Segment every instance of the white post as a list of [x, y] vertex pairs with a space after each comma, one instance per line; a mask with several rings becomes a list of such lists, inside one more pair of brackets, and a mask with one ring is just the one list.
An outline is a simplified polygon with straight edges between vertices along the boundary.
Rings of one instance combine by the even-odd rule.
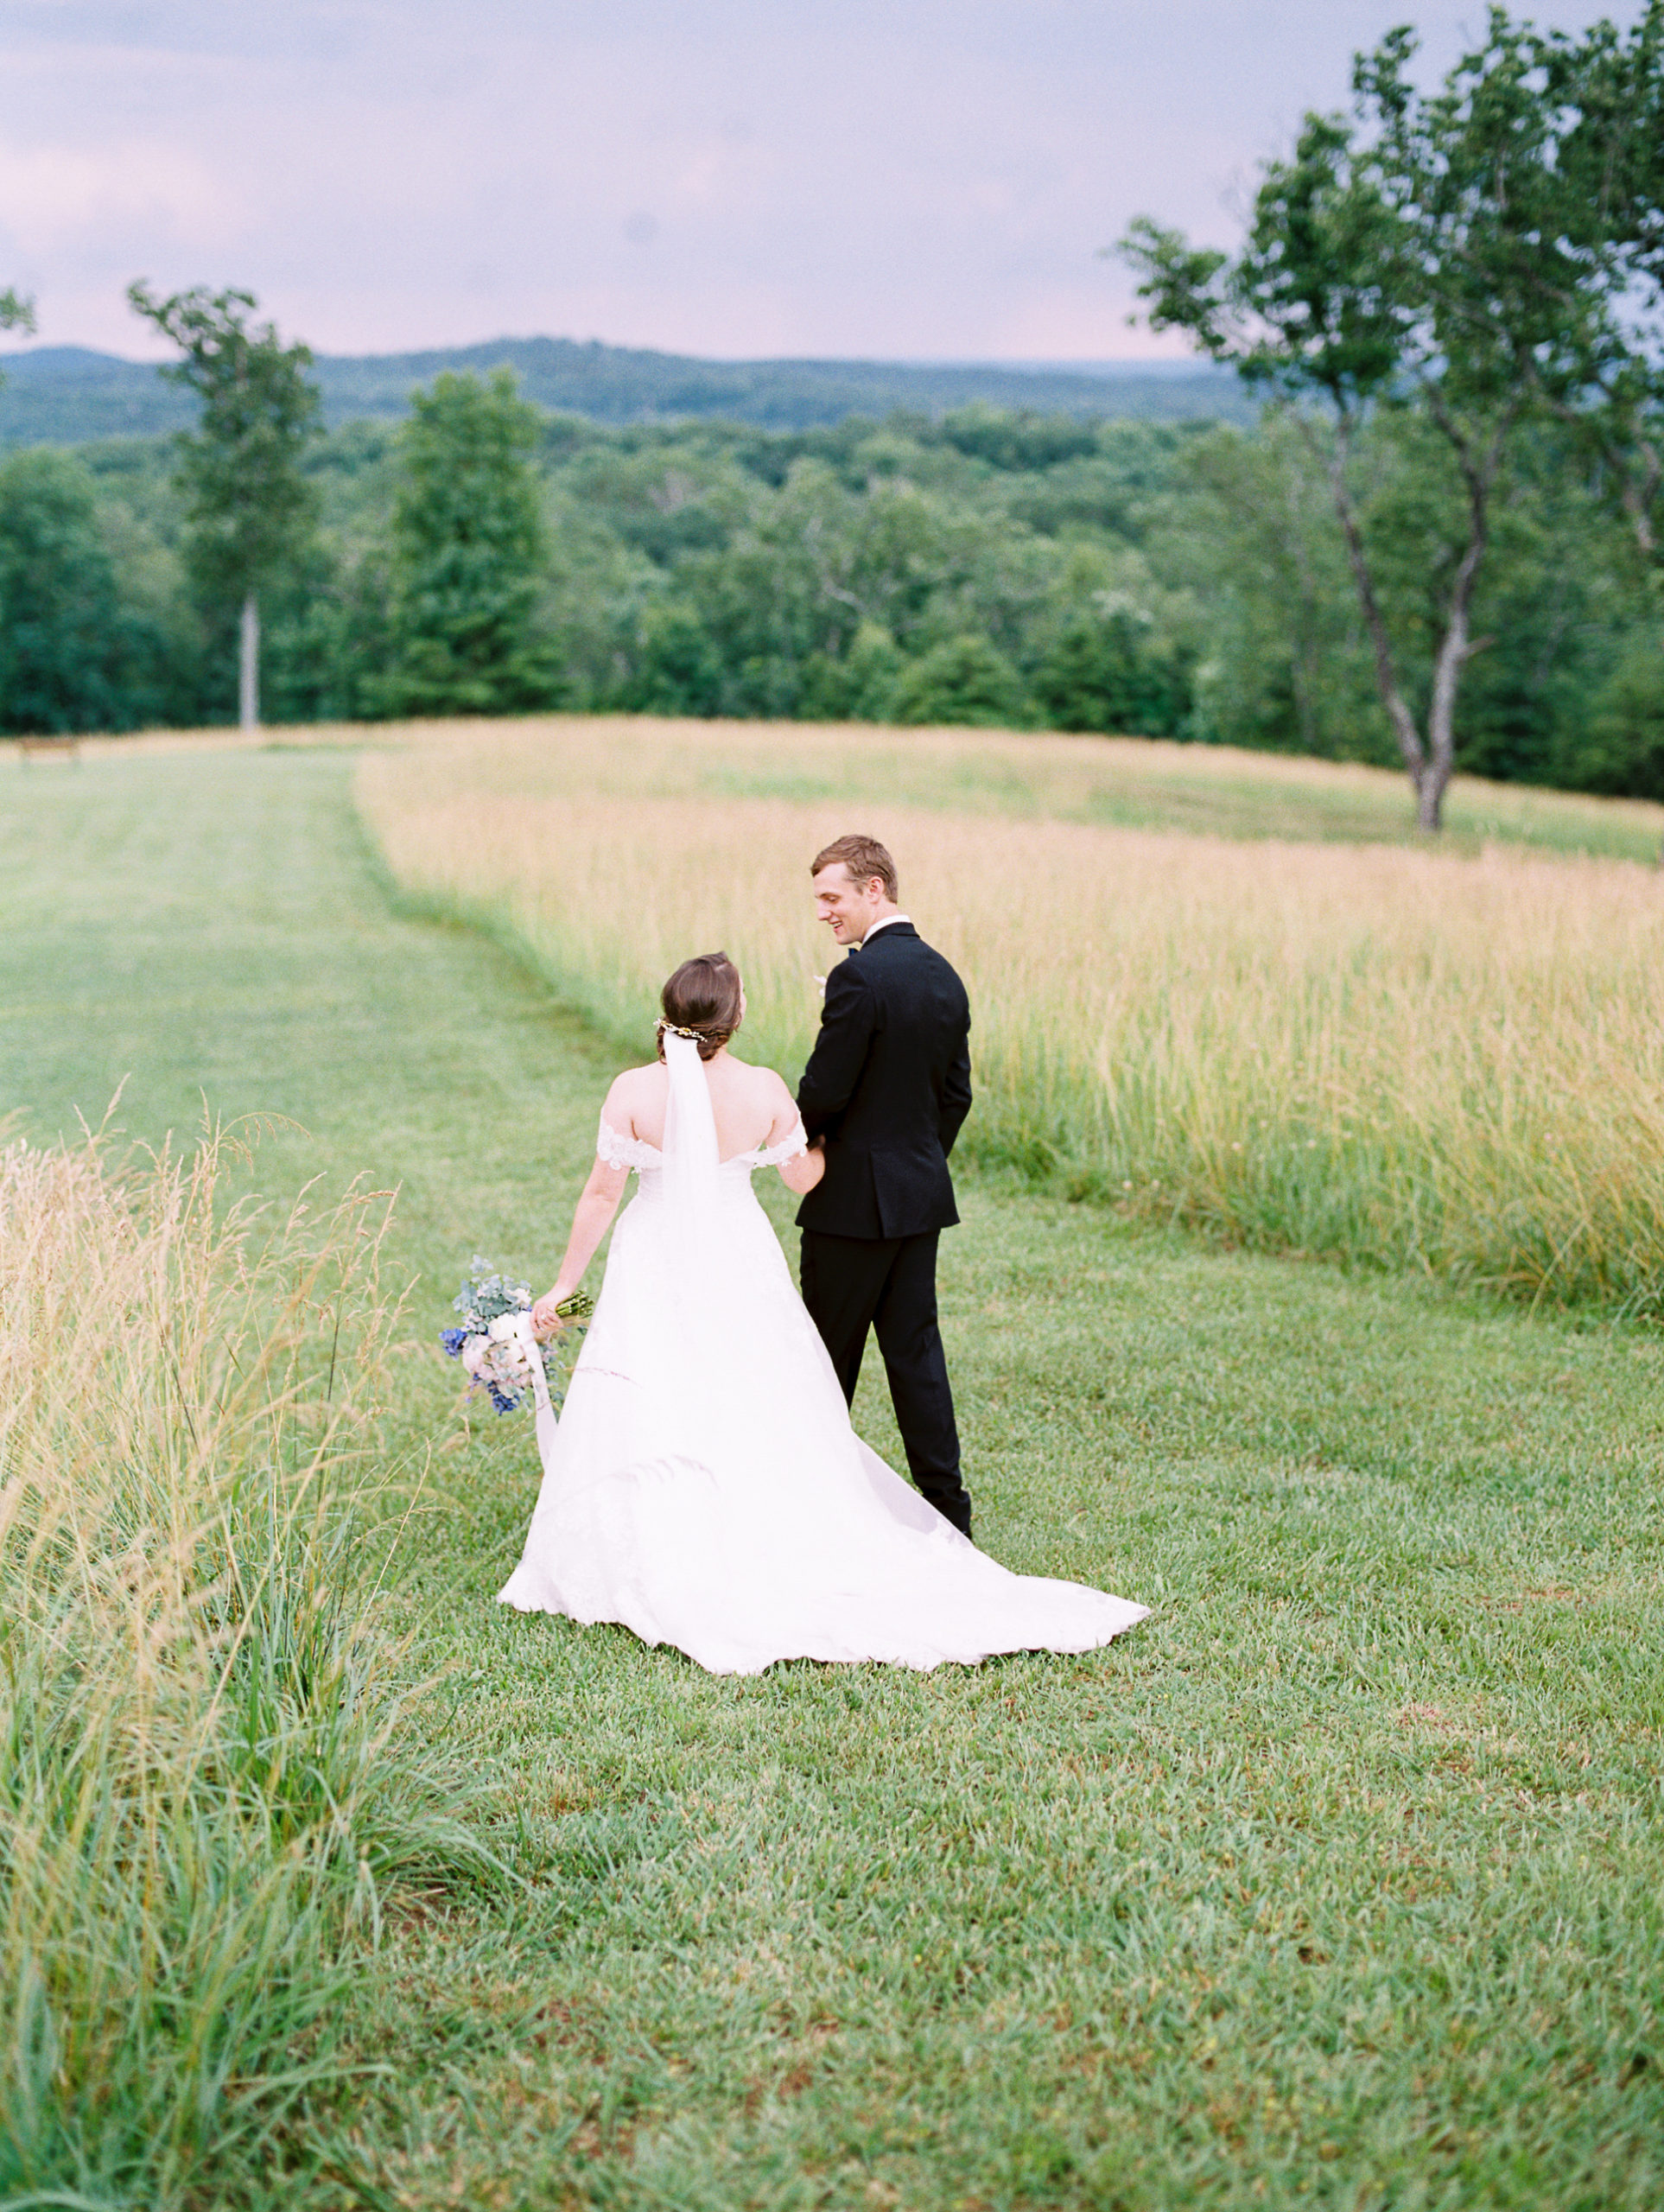
[[239, 688], [239, 725], [245, 732], [252, 732], [259, 727], [259, 697], [258, 674], [260, 630], [257, 602], [252, 592], [245, 598], [241, 615]]

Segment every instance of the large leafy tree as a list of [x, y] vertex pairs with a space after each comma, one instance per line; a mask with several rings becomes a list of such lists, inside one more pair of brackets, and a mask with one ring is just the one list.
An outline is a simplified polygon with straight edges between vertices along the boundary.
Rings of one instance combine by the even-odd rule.
[[1540, 56], [1547, 99], [1571, 119], [1559, 148], [1568, 238], [1583, 260], [1585, 287], [1597, 297], [1601, 312], [1568, 326], [1563, 343], [1541, 361], [1544, 397], [1597, 464], [1597, 480], [1627, 518], [1642, 554], [1654, 565], [1661, 556], [1659, 508], [1664, 492], [1664, 0], [1651, 0], [1627, 30], [1602, 19], [1579, 38], [1553, 33], [1541, 41]]
[[297, 562], [315, 525], [317, 497], [302, 466], [309, 446], [321, 432], [320, 397], [309, 376], [313, 356], [304, 345], [283, 345], [274, 325], [251, 326], [257, 300], [246, 291], [195, 289], [161, 299], [139, 281], [128, 289], [130, 305], [179, 348], [181, 358], [163, 372], [194, 392], [202, 404], [200, 429], [179, 440], [179, 477], [191, 514], [190, 564], [199, 588], [211, 603], [237, 607], [240, 612], [239, 721], [247, 729], [259, 721], [260, 602], [263, 595]]
[[1020, 675], [988, 637], [971, 632], [943, 639], [909, 664], [897, 678], [888, 711], [903, 724], [1008, 728], [1021, 727], [1032, 718]]
[[[1289, 406], [1294, 423], [1325, 452], [1334, 504], [1374, 656], [1376, 684], [1415, 794], [1418, 822], [1436, 830], [1454, 760], [1457, 702], [1464, 667], [1483, 642], [1471, 634], [1473, 596], [1491, 539], [1493, 500], [1511, 442], [1541, 393], [1544, 360], [1570, 361], [1594, 347], [1603, 313], [1560, 156], [1578, 111], [1549, 99], [1542, 41], [1494, 7], [1483, 46], [1458, 62], [1434, 93], [1419, 92], [1409, 79], [1415, 35], [1401, 29], [1356, 62], [1351, 116], [1308, 116], [1292, 157], [1266, 167], [1242, 248], [1235, 255], [1191, 246], [1181, 234], [1142, 218], [1123, 240], [1155, 328], [1176, 328]], [[1353, 477], [1360, 435], [1375, 410], [1421, 408], [1442, 440], [1459, 497], [1460, 528], [1434, 556], [1439, 616], [1427, 666], [1413, 671], [1389, 625]]]
[[1161, 736], [1176, 735], [1183, 728], [1191, 703], [1191, 656], [1186, 652], [1160, 651], [1150, 640], [1151, 619], [1122, 594], [1106, 590], [1069, 609], [1053, 632], [1032, 673], [1032, 690], [1048, 728], [1058, 730]]
[[114, 565], [99, 527], [92, 480], [83, 464], [49, 448], [20, 453], [0, 468], [0, 728], [18, 733], [76, 733], [111, 728], [124, 717], [117, 679], [122, 628]]
[[429, 391], [415, 394], [412, 416], [400, 437], [401, 479], [393, 521], [391, 571], [391, 668], [375, 692], [383, 711], [416, 715], [493, 714], [549, 705], [561, 688], [556, 658], [538, 622], [549, 557], [541, 481], [532, 461], [542, 434], [537, 410], [518, 398], [511, 372], [503, 369], [485, 384], [471, 374], [442, 373]]

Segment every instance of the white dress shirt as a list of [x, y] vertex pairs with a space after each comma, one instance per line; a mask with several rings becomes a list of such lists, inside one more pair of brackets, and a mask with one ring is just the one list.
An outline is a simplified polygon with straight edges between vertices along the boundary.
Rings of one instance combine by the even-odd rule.
[[[881, 918], [871, 926], [861, 941], [862, 945], [869, 942], [872, 937], [886, 927], [897, 924], [911, 922], [911, 918], [905, 912], [898, 912]], [[861, 946], [850, 947], [851, 951], [858, 950]]]

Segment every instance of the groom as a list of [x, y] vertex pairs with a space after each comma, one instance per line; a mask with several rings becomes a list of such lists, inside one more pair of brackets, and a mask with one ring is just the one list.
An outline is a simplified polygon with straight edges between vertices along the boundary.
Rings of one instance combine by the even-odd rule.
[[963, 1535], [970, 1535], [971, 1502], [961, 1478], [959, 1444], [937, 1310], [935, 1276], [938, 1231], [958, 1222], [947, 1159], [970, 1106], [968, 998], [959, 977], [899, 908], [897, 870], [886, 848], [871, 837], [848, 835], [822, 849], [810, 868], [818, 916], [850, 954], [828, 975], [822, 1027], [797, 1097], [809, 1136], [824, 1144], [825, 1175], [800, 1206], [802, 1294], [849, 1401], [853, 1401], [869, 1326], [875, 1330], [911, 1476], [921, 1494]]

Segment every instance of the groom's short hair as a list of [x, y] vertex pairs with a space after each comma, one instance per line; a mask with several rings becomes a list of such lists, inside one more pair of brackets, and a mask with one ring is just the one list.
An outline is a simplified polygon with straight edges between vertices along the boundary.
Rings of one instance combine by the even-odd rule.
[[899, 898], [899, 884], [895, 864], [887, 849], [873, 837], [853, 833], [836, 839], [820, 852], [811, 864], [811, 878], [827, 867], [842, 861], [854, 882], [863, 883], [875, 877], [881, 880], [886, 898], [894, 903]]

